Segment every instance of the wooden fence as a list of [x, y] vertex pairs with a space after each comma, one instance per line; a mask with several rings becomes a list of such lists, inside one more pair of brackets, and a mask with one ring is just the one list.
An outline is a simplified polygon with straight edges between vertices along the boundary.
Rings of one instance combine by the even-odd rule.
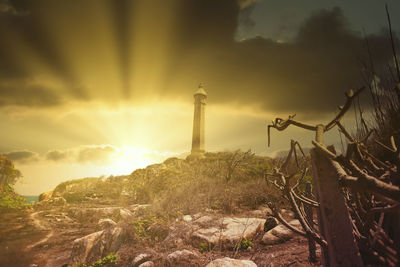
[[[283, 224], [295, 232], [309, 238], [310, 261], [315, 261], [315, 242], [321, 246], [322, 256], [321, 262], [325, 266], [363, 266], [368, 265], [399, 266], [400, 242], [400, 154], [392, 136], [389, 146], [374, 140], [372, 140], [392, 154], [392, 160], [384, 162], [369, 152], [366, 145], [373, 136], [372, 130], [359, 140], [354, 139], [341, 124], [341, 119], [350, 108], [354, 100], [363, 91], [363, 87], [354, 93], [351, 91], [346, 94], [347, 101], [333, 120], [326, 124], [311, 125], [296, 121], [292, 115], [286, 120], [279, 118], [275, 119], [272, 124], [268, 126], [268, 145], [270, 141], [270, 128], [282, 131], [291, 125], [316, 132], [316, 139], [312, 141], [314, 148], [310, 151], [311, 156], [314, 197], [309, 191], [300, 189], [307, 171], [307, 166], [300, 166], [295, 148], [301, 148], [298, 143], [292, 140], [290, 152], [282, 165], [274, 169], [273, 173], [268, 175], [269, 179], [282, 193], [289, 202], [301, 225], [302, 230], [291, 226], [282, 216], [274, 203], [268, 203], [275, 217]], [[338, 127], [340, 131], [349, 141], [345, 154], [338, 155], [333, 146], [325, 146], [323, 142], [324, 133], [334, 128]], [[289, 167], [293, 160], [296, 161], [297, 169], [301, 174], [294, 172]], [[313, 214], [314, 209], [318, 215], [315, 222]], [[296, 175], [301, 177], [296, 180]], [[274, 176], [275, 180], [269, 178]]]

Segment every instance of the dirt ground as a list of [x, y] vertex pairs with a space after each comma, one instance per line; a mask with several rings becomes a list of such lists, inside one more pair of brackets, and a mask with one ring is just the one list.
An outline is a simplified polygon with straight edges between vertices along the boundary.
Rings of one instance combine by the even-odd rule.
[[[96, 231], [96, 224], [83, 224], [61, 218], [64, 210], [39, 211], [29, 210], [24, 211], [1, 213], [0, 228], [0, 267], [11, 267], [27, 266], [36, 267], [49, 267], [62, 266], [68, 263], [72, 247], [73, 240]], [[310, 265], [308, 261], [308, 244], [306, 239], [298, 236], [284, 243], [271, 246], [266, 246], [261, 244], [262, 233], [253, 240], [254, 248], [244, 251], [223, 251], [215, 250], [203, 253], [201, 259], [197, 262], [193, 262], [193, 266], [204, 266], [213, 259], [224, 257], [243, 259], [251, 259], [259, 266], [320, 266], [320, 264]], [[119, 257], [118, 266], [128, 266], [136, 255], [146, 252], [155, 255], [153, 259], [157, 266], [163, 266], [166, 255], [176, 250], [163, 244], [157, 244], [150, 246], [129, 243], [123, 245], [118, 252]], [[184, 247], [190, 250], [199, 250], [192, 247]]]

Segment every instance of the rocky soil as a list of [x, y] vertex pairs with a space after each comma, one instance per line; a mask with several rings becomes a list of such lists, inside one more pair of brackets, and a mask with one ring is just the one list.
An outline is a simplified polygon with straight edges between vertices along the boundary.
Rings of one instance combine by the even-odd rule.
[[[255, 210], [242, 211], [241, 213], [227, 215], [211, 210], [195, 214], [187, 214], [168, 222], [155, 219], [145, 219], [149, 206], [145, 205], [115, 206], [116, 205], [68, 204], [63, 198], [45, 199], [30, 210], [2, 214], [0, 224], [0, 266], [62, 266], [66, 264], [91, 263], [111, 253], [118, 254], [118, 266], [283, 266], [309, 266], [307, 240], [292, 233], [282, 225], [277, 224], [269, 218], [266, 224], [268, 208], [262, 206]], [[292, 216], [291, 212], [285, 212], [286, 217], [295, 227], [298, 223]]]

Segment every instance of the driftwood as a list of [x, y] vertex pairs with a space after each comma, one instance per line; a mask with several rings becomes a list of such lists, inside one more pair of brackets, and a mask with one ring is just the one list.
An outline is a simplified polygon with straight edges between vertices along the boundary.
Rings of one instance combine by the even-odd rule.
[[[366, 135], [358, 140], [351, 136], [340, 121], [351, 106], [356, 97], [362, 92], [362, 88], [353, 93], [352, 91], [346, 94], [347, 101], [334, 118], [326, 124], [310, 125], [294, 120], [294, 115], [285, 120], [277, 117], [268, 128], [268, 144], [270, 140], [270, 128], [274, 128], [281, 132], [291, 125], [316, 132], [316, 139], [312, 142], [315, 148], [311, 152], [315, 199], [309, 192], [305, 196], [298, 186], [304, 183], [303, 179], [306, 172], [305, 168], [299, 166], [296, 151], [296, 146], [302, 149], [296, 141], [291, 140], [291, 148], [282, 166], [268, 176], [276, 178], [271, 183], [281, 191], [283, 196], [289, 201], [293, 211], [300, 222], [302, 229], [297, 229], [288, 224], [279, 213], [277, 208], [271, 202], [269, 205], [275, 217], [283, 224], [295, 232], [309, 239], [310, 261], [315, 252], [314, 241], [322, 247], [322, 262], [324, 266], [361, 266], [369, 264], [376, 265], [399, 266], [400, 244], [400, 234], [398, 229], [400, 214], [400, 152], [392, 136], [389, 141], [389, 146], [374, 139], [374, 142], [393, 155], [393, 161], [382, 161], [369, 152], [366, 144], [372, 135], [373, 131], [366, 131]], [[336, 126], [349, 141], [346, 152], [341, 155], [337, 155], [333, 147], [326, 147], [323, 143], [323, 134]], [[294, 154], [298, 173], [288, 173], [287, 168]], [[319, 230], [315, 230], [313, 217], [310, 213], [313, 209], [317, 209]], [[296, 176], [301, 176], [297, 181], [292, 182]]]

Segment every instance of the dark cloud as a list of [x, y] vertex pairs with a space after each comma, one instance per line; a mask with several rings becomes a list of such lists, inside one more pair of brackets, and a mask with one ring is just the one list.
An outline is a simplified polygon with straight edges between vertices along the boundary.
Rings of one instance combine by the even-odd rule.
[[[283, 43], [261, 37], [231, 43], [204, 54], [199, 53], [198, 57], [194, 57], [197, 63], [187, 62], [184, 69], [177, 75], [182, 80], [176, 84], [176, 88], [187, 88], [197, 79], [206, 81], [210, 101], [223, 103], [256, 104], [267, 110], [275, 112], [301, 112], [310, 114], [318, 110], [319, 114], [332, 111], [345, 100], [343, 92], [363, 86], [361, 61], [368, 59], [364, 38], [358, 33], [351, 31], [341, 9], [335, 8], [331, 10], [323, 10], [316, 12], [302, 24], [296, 37], [291, 42]], [[386, 35], [368, 36], [371, 47], [374, 47], [374, 59], [377, 69], [385, 67], [391, 58], [390, 43]], [[231, 15], [231, 21], [235, 20], [235, 15]], [[227, 32], [231, 31], [233, 27], [227, 27]], [[198, 21], [206, 19], [206, 15]], [[177, 90], [176, 94], [183, 94]], [[185, 77], [190, 77], [190, 81]]]
[[21, 81], [17, 83], [0, 83], [0, 106], [6, 106], [10, 105], [23, 106], [37, 107], [50, 106], [55, 106], [59, 105], [64, 102], [60, 94], [55, 93], [54, 91], [44, 85], [31, 84], [28, 82]]
[[[29, 14], [29, 11], [22, 9], [20, 9], [18, 4], [16, 3], [11, 3], [10, 1], [6, 0], [0, 0], [0, 14], [12, 16], [24, 16]], [[17, 2], [21, 2], [19, 1], [14, 1]]]
[[[211, 103], [233, 103], [241, 105], [257, 105], [266, 110], [276, 112], [301, 112], [311, 114], [318, 110], [322, 113], [330, 111], [343, 102], [343, 92], [363, 85], [360, 61], [368, 62], [364, 38], [351, 30], [341, 9], [323, 10], [316, 12], [303, 23], [292, 42], [282, 43], [262, 37], [258, 37], [237, 42], [235, 38], [238, 27], [252, 27], [251, 12], [258, 2], [254, 0], [223, 0], [119, 1], [66, 1], [39, 0], [34, 1], [10, 1], [11, 8], [30, 12], [25, 16], [11, 16], [9, 11], [0, 13], [0, 48], [0, 104], [5, 105], [11, 104], [35, 106], [39, 104], [58, 105], [69, 99], [80, 99], [89, 100], [86, 87], [76, 85], [81, 83], [79, 78], [86, 73], [79, 67], [73, 68], [69, 62], [68, 57], [75, 54], [80, 55], [90, 70], [96, 70], [99, 64], [108, 65], [101, 60], [104, 53], [115, 52], [121, 83], [112, 88], [102, 89], [94, 88], [90, 95], [93, 99], [108, 102], [114, 101], [140, 100], [147, 93], [140, 82], [144, 80], [158, 81], [160, 88], [153, 88], [152, 94], [168, 99], [186, 96], [188, 100], [199, 82], [204, 80]], [[8, 81], [26, 81], [32, 74], [14, 53], [10, 53], [10, 38], [16, 36], [21, 39], [52, 70], [54, 75], [64, 81], [64, 89], [56, 91], [45, 87], [6, 87]], [[388, 63], [391, 57], [389, 41], [386, 32], [368, 36], [377, 70]], [[115, 40], [116, 47], [102, 47], [101, 34], [113, 35], [107, 37]], [[103, 20], [109, 20], [113, 31], [101, 33], [97, 25]], [[108, 99], [103, 91], [113, 92], [118, 90], [122, 92], [120, 99]], [[173, 10], [174, 17], [173, 30], [167, 28], [166, 17]], [[100, 82], [109, 78], [106, 74], [94, 77]], [[168, 42], [165, 41], [164, 32], [168, 32]], [[161, 58], [153, 56], [162, 50]], [[54, 36], [63, 39], [61, 45]], [[138, 9], [146, 15], [138, 16]], [[162, 71], [154, 73], [159, 65]], [[105, 8], [93, 9], [101, 4]], [[144, 21], [136, 21], [140, 16]]]
[[239, 18], [239, 23], [240, 25], [245, 31], [250, 29], [254, 27], [255, 23], [251, 16], [252, 13], [256, 3], [260, 1], [258, 0], [240, 0], [238, 1], [240, 9]]
[[103, 163], [107, 163], [111, 161], [111, 156], [117, 152], [116, 148], [110, 145], [102, 145], [98, 146], [92, 145], [94, 146], [84, 146], [76, 148], [63, 150], [52, 150], [48, 151], [45, 155], [45, 159], [50, 161], [63, 162], [91, 163], [97, 163], [95, 164]]
[[68, 151], [54, 150], [50, 150], [52, 151], [48, 151], [45, 155], [45, 159], [51, 161], [62, 161], [67, 159], [69, 155]]
[[52, 161], [61, 163], [64, 162], [73, 162], [85, 164], [85, 163], [106, 164], [110, 162], [112, 158], [118, 151], [116, 148], [110, 145], [93, 145], [89, 146], [83, 146], [69, 149], [59, 150], [50, 150], [42, 156], [35, 152], [27, 150], [14, 151], [3, 153], [5, 156], [16, 162], [25, 164], [42, 160]]
[[37, 162], [39, 159], [39, 155], [35, 152], [30, 151], [26, 150], [21, 150], [23, 151], [14, 151], [6, 153], [4, 153], [5, 156], [9, 158], [13, 161], [19, 163], [25, 164], [28, 163]]

